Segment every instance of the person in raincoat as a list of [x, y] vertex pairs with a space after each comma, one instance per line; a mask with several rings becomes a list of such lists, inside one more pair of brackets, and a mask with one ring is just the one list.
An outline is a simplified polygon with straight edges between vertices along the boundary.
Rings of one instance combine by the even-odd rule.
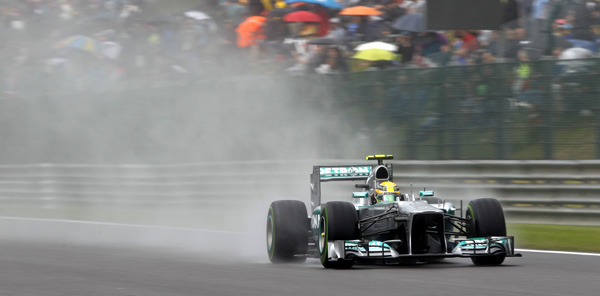
[[259, 42], [266, 38], [264, 31], [264, 26], [266, 18], [262, 16], [250, 16], [236, 28], [237, 38], [236, 43], [238, 48], [239, 48], [246, 52], [252, 60], [256, 60], [260, 54], [260, 47]]
[[262, 16], [250, 16], [236, 28], [237, 38], [237, 46], [240, 48], [245, 48], [258, 43], [258, 41], [265, 38], [263, 25], [266, 20], [266, 18]]

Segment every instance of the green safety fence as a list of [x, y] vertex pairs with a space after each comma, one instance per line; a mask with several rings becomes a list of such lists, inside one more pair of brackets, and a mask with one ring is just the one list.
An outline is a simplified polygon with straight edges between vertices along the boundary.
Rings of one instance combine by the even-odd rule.
[[501, 63], [430, 68], [408, 68], [374, 72], [370, 71], [332, 76], [327, 81], [315, 76], [313, 83], [320, 82], [319, 87], [332, 89], [337, 103], [345, 116], [354, 118], [361, 117], [360, 126], [365, 127], [384, 148], [401, 159], [593, 159], [600, 158], [600, 129], [599, 104], [600, 64], [598, 59], [561, 61], [545, 60], [522, 63]]

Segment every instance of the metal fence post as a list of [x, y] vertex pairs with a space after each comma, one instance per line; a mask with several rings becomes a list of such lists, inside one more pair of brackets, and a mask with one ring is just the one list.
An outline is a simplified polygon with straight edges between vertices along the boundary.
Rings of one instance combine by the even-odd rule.
[[[596, 133], [595, 146], [596, 154], [596, 158], [600, 160], [600, 104], [600, 100], [597, 99], [600, 94], [600, 87], [598, 83], [593, 83], [592, 91], [593, 93], [591, 97], [594, 98], [592, 105], [593, 110], [595, 118], [595, 126], [594, 126]], [[600, 77], [600, 62], [597, 58], [593, 62], [593, 77], [592, 75], [594, 81], [599, 81]]]
[[497, 63], [493, 65], [496, 67], [496, 72], [501, 74], [495, 79], [499, 93], [500, 104], [499, 113], [500, 111], [498, 130], [497, 128], [498, 152], [499, 159], [510, 159], [512, 154], [511, 128], [512, 122], [512, 112], [509, 100], [513, 96], [509, 77], [508, 78], [507, 66], [509, 69], [511, 64], [503, 63]]
[[545, 95], [543, 95], [543, 102], [541, 108], [542, 124], [543, 132], [544, 154], [544, 159], [553, 159], [554, 149], [554, 124], [552, 123], [551, 108], [553, 100], [552, 95], [552, 82], [553, 74], [552, 72], [554, 61], [540, 61], [541, 67], [544, 71], [543, 77], [544, 89]]
[[[409, 113], [408, 113], [410, 118], [407, 122], [407, 153], [408, 159], [413, 160], [417, 159], [418, 156], [416, 150], [418, 144], [415, 140], [415, 130], [416, 126], [415, 123], [418, 117], [416, 107], [416, 100], [415, 83], [416, 85], [415, 77], [416, 71], [412, 69], [408, 69], [404, 70], [409, 78], [410, 83], [408, 83], [409, 87], [408, 105]], [[412, 118], [416, 116], [417, 118]]]

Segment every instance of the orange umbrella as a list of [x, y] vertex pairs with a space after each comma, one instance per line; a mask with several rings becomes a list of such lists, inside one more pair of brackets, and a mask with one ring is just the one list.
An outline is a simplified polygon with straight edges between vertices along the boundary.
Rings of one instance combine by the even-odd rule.
[[342, 10], [339, 14], [342, 15], [347, 15], [364, 16], [375, 15], [379, 15], [383, 14], [382, 12], [374, 8], [365, 6], [353, 6], [355, 7], [350, 7]]
[[238, 26], [236, 30], [237, 34], [237, 46], [241, 48], [247, 47], [256, 44], [257, 40], [266, 38], [263, 32], [263, 24], [266, 20], [266, 18], [262, 16], [250, 16]]

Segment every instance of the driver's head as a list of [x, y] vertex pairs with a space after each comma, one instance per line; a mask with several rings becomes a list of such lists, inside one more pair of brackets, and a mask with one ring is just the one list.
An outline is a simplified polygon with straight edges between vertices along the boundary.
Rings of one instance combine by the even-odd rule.
[[388, 201], [397, 201], [399, 196], [400, 196], [400, 192], [398, 187], [395, 183], [387, 181], [385, 181], [376, 186], [376, 190], [375, 190], [377, 202]]

